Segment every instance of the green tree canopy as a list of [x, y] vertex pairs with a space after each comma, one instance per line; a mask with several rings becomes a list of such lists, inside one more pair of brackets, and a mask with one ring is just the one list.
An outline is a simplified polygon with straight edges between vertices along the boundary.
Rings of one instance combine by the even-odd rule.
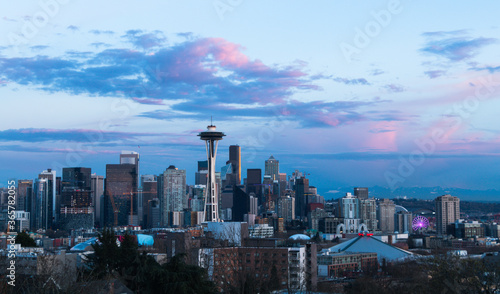
[[209, 280], [206, 270], [198, 266], [186, 264], [185, 259], [185, 255], [179, 254], [171, 258], [168, 263], [161, 265], [156, 262], [153, 257], [146, 254], [146, 252], [140, 253], [135, 238], [129, 234], [125, 234], [122, 239], [120, 246], [117, 245], [115, 233], [109, 229], [105, 229], [99, 236], [99, 242], [92, 246], [95, 252], [88, 256], [91, 273], [89, 274], [102, 278], [106, 276], [112, 276], [119, 279], [128, 287], [136, 293], [165, 293], [188, 294], [207, 294], [218, 293], [217, 288], [213, 282]]
[[24, 230], [23, 232], [21, 232], [17, 235], [15, 240], [16, 244], [20, 244], [23, 247], [36, 247], [36, 243], [34, 239], [29, 236]]

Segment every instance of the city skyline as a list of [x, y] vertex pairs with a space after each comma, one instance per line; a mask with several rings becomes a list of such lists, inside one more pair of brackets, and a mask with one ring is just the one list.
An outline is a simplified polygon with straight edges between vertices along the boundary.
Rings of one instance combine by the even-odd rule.
[[310, 184], [327, 198], [340, 196], [332, 193], [339, 187], [355, 186], [360, 187], [385, 186], [389, 187], [436, 186], [472, 189], [500, 189], [498, 175], [500, 130], [493, 114], [500, 104], [499, 25], [494, 21], [500, 4], [487, 2], [482, 4], [446, 1], [434, 4], [431, 12], [426, 4], [404, 1], [374, 1], [363, 6], [346, 3], [319, 1], [306, 6], [297, 2], [231, 1], [197, 1], [197, 6], [169, 1], [123, 2], [118, 9], [114, 3], [59, 1], [25, 4], [1, 3], [0, 93], [5, 105], [0, 136], [0, 187], [5, 187], [9, 178], [33, 179], [44, 170], [54, 167], [60, 174], [63, 167], [89, 167], [99, 175], [105, 175], [106, 164], [118, 164], [118, 155], [124, 150], [140, 152], [142, 174], [159, 174], [171, 165], [186, 170], [188, 183], [193, 183], [197, 162], [206, 158], [205, 148], [196, 135], [205, 129], [213, 115], [215, 126], [227, 135], [218, 148], [217, 171], [229, 160], [229, 145], [240, 145], [242, 179], [247, 169], [264, 168], [264, 161], [272, 155], [280, 162], [280, 171], [289, 174], [296, 169], [309, 174]]

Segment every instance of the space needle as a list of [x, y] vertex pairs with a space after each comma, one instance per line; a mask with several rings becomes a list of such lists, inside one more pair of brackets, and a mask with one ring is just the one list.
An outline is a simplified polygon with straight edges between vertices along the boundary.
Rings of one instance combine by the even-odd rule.
[[211, 125], [208, 126], [206, 131], [202, 132], [198, 135], [200, 139], [205, 141], [206, 145], [208, 164], [208, 170], [207, 187], [205, 190], [205, 192], [204, 222], [220, 222], [218, 204], [219, 195], [215, 177], [215, 165], [218, 142], [220, 140], [222, 140], [225, 135], [223, 132], [216, 131], [216, 127], [211, 121]]

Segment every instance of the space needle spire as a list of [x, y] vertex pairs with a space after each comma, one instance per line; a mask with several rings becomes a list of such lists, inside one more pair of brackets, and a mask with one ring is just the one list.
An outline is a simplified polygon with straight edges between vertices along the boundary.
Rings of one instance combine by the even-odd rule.
[[223, 132], [216, 131], [216, 126], [212, 122], [212, 117], [211, 119], [211, 124], [207, 128], [207, 130], [197, 135], [200, 136], [200, 139], [205, 141], [206, 145], [208, 164], [208, 172], [207, 185], [205, 191], [205, 197], [204, 218], [203, 222], [220, 222], [218, 204], [219, 194], [219, 190], [216, 184], [215, 173], [215, 165], [218, 142], [220, 140], [222, 140], [225, 135]]

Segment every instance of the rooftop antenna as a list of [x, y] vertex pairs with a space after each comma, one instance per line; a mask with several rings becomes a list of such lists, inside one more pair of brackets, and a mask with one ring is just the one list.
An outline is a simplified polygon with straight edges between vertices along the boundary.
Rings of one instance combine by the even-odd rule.
[[212, 119], [212, 115], [211, 118], [211, 125], [213, 125]]

